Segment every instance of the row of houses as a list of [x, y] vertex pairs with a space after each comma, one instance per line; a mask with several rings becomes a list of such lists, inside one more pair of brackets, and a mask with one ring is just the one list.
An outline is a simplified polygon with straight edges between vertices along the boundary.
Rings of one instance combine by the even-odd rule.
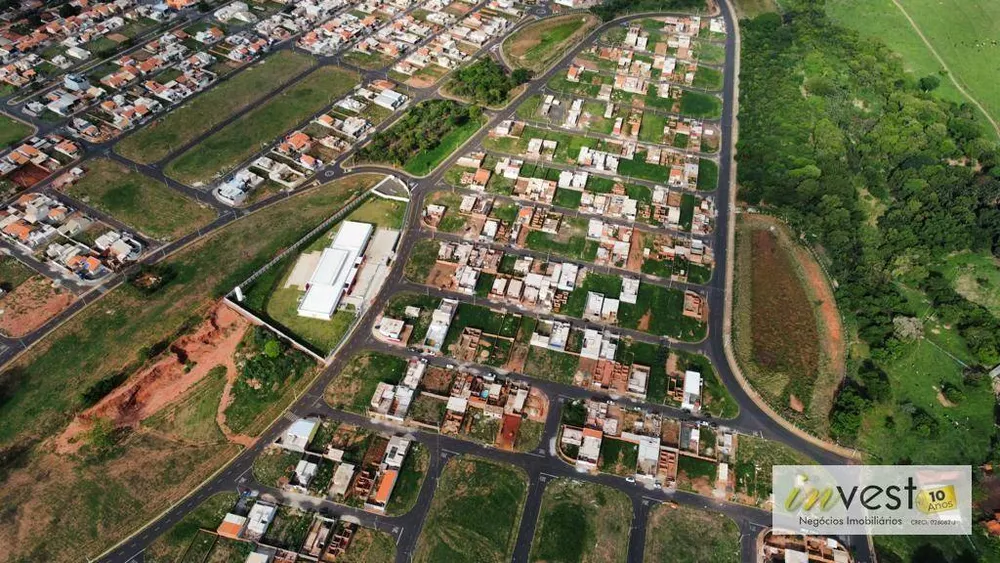
[[[559, 453], [563, 459], [584, 470], [611, 472], [659, 487], [672, 488], [683, 478], [685, 487], [728, 499], [734, 492], [735, 476], [729, 467], [736, 459], [738, 436], [728, 429], [715, 429], [702, 423], [672, 419], [656, 412], [622, 406], [613, 401], [588, 400], [570, 402], [566, 409], [559, 435]], [[689, 464], [711, 467], [708, 477], [687, 475]], [[632, 456], [620, 456], [622, 450], [632, 451]], [[625, 459], [630, 460], [625, 468], [621, 466]]]
[[60, 168], [81, 157], [83, 151], [78, 144], [57, 134], [30, 137], [0, 156], [0, 179], [8, 181], [17, 188], [27, 188], [36, 184]]
[[92, 228], [98, 228], [95, 221], [51, 196], [40, 193], [25, 193], [20, 196], [0, 214], [0, 233], [25, 251], [32, 253], [40, 252], [40, 257], [68, 275], [74, 275], [83, 280], [95, 280], [136, 261], [143, 252], [143, 244], [129, 234], [110, 229], [106, 230], [89, 245], [82, 243], [74, 237]]
[[[306, 513], [292, 507], [282, 505], [274, 501], [244, 496], [225, 515], [214, 532], [220, 537], [253, 544], [245, 558], [241, 555], [237, 561], [248, 563], [292, 563], [303, 560], [333, 563], [350, 552], [354, 536], [360, 526], [355, 523], [314, 513]], [[268, 535], [269, 530], [285, 527], [291, 520], [300, 521], [309, 520], [302, 546], [272, 545], [277, 542]]]
[[331, 111], [317, 116], [307, 128], [290, 132], [247, 166], [238, 170], [223, 180], [213, 191], [216, 198], [227, 205], [236, 206], [244, 204], [251, 193], [266, 182], [271, 182], [287, 190], [295, 189], [314, 174], [318, 170], [367, 136], [373, 131], [374, 125], [367, 117], [374, 107], [390, 113], [402, 110], [409, 101], [409, 97], [395, 90], [395, 84], [386, 80], [376, 80], [364, 85], [356, 87], [349, 93], [335, 102]]

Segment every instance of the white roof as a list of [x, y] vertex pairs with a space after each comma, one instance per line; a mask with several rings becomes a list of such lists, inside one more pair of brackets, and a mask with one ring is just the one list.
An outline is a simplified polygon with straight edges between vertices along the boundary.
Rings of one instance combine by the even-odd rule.
[[317, 421], [308, 419], [300, 419], [291, 424], [286, 432], [290, 436], [303, 437], [307, 438], [310, 437], [317, 424]]
[[268, 563], [270, 560], [270, 556], [266, 554], [262, 553], [255, 552], [248, 555], [245, 563]]
[[344, 221], [330, 246], [324, 250], [309, 282], [309, 286], [303, 299], [298, 308], [299, 315], [316, 318], [330, 319], [339, 303], [345, 289], [350, 285], [356, 273], [356, 265], [373, 231], [372, 224], [350, 221]]
[[468, 400], [464, 398], [452, 396], [453, 397], [449, 397], [446, 408], [446, 410], [461, 413], [463, 413], [467, 410]]
[[697, 395], [700, 394], [701, 388], [701, 374], [693, 371], [686, 371], [684, 383], [684, 394], [693, 394]]

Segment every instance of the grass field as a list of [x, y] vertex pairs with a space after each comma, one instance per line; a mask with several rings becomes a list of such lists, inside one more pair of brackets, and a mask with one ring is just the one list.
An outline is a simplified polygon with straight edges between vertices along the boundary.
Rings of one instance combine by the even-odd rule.
[[400, 474], [386, 509], [386, 513], [391, 516], [396, 516], [404, 514], [410, 511], [416, 503], [427, 472], [430, 466], [430, 454], [426, 447], [417, 442], [412, 442], [409, 450], [401, 468]]
[[[991, 0], [968, 0], [961, 3], [961, 9], [955, 9], [955, 5], [933, 0], [899, 0], [902, 6], [946, 64], [950, 72], [974, 98], [978, 100], [995, 119], [1000, 119], [1000, 91], [995, 87], [996, 67], [992, 63], [1000, 53], [1000, 46], [994, 40], [1000, 32], [1000, 4]], [[936, 74], [942, 83], [936, 91], [943, 97], [961, 103], [964, 99], [946, 75], [941, 75], [942, 67], [899, 8], [890, 0], [835, 0], [826, 3], [828, 13], [839, 23], [869, 36], [878, 38], [903, 57], [904, 66], [918, 78]]]
[[967, 299], [987, 308], [996, 316], [1000, 317], [1000, 262], [995, 258], [987, 253], [978, 253], [964, 252], [951, 255], [946, 260], [945, 276], [949, 279], [957, 292]]
[[630, 476], [635, 474], [638, 460], [638, 444], [622, 440], [605, 437], [601, 444], [598, 467], [601, 472], [622, 476]]
[[716, 119], [721, 116], [722, 108], [722, 104], [721, 99], [713, 95], [687, 90], [685, 90], [682, 95], [680, 105], [680, 113], [687, 116], [699, 118], [712, 119]]
[[759, 504], [769, 502], [772, 491], [772, 469], [774, 465], [799, 465], [814, 464], [812, 460], [803, 454], [781, 443], [751, 436], [740, 435], [738, 439], [735, 462], [731, 466], [731, 471], [735, 472], [736, 484], [736, 492], [750, 498], [752, 504], [754, 500]]
[[207, 375], [186, 393], [185, 397], [147, 419], [143, 424], [155, 430], [197, 443], [223, 442], [225, 438], [215, 420], [218, 407], [226, 380], [226, 366], [219, 365], [211, 369]]
[[597, 25], [598, 19], [591, 15], [579, 15], [575, 14], [544, 19], [523, 28], [505, 40], [502, 47], [506, 58], [516, 66], [524, 67], [536, 71], [541, 71], [558, 59], [568, 50], [584, 38], [588, 32]]
[[659, 504], [651, 509], [647, 525], [644, 560], [653, 563], [738, 563], [740, 559], [740, 532], [736, 523], [725, 515], [679, 505]]
[[632, 502], [622, 491], [600, 485], [561, 478], [546, 483], [530, 556], [530, 562], [557, 562], [606, 563], [626, 561], [632, 517]]
[[260, 63], [217, 85], [171, 112], [161, 119], [127, 137], [117, 144], [115, 150], [130, 159], [145, 164], [158, 162], [232, 116], [276, 90], [288, 81], [314, 64], [314, 59], [291, 50], [282, 50], [265, 59]]
[[204, 501], [156, 539], [144, 552], [144, 558], [151, 563], [170, 563], [177, 561], [198, 534], [199, 529], [203, 528], [210, 529], [216, 528], [230, 509], [235, 505], [238, 495], [234, 492], [218, 493]]
[[464, 456], [451, 459], [442, 471], [433, 499], [415, 548], [414, 561], [424, 563], [444, 561], [455, 562], [510, 561], [527, 491], [527, 481], [523, 471], [514, 467], [477, 458]]
[[97, 159], [89, 162], [89, 170], [84, 178], [67, 189], [69, 194], [107, 213], [143, 234], [158, 240], [170, 240], [178, 238], [211, 222], [217, 216], [212, 209], [151, 178], [129, 169], [120, 163], [106, 159]]
[[32, 133], [33, 128], [25, 123], [8, 116], [5, 114], [0, 113], [0, 151], [17, 143], [22, 139]]
[[164, 170], [169, 176], [189, 185], [203, 185], [228, 172], [281, 135], [333, 102], [351, 89], [360, 80], [356, 73], [327, 65], [314, 71], [300, 81], [288, 87], [274, 98], [247, 113], [202, 141], [169, 163]]
[[0, 259], [0, 288], [8, 293], [34, 275], [34, 271], [12, 256], [2, 256]]
[[363, 527], [357, 527], [348, 550], [336, 559], [341, 563], [380, 563], [395, 560], [396, 546], [393, 537], [386, 533]]
[[[32, 453], [34, 444], [61, 431], [84, 404], [80, 393], [101, 379], [121, 372], [134, 373], [150, 350], [170, 344], [176, 334], [186, 333], [203, 318], [215, 301], [281, 249], [294, 242], [364, 188], [368, 188], [382, 176], [355, 175], [303, 193], [238, 221], [167, 259], [162, 265], [174, 274], [172, 279], [152, 294], [142, 293], [128, 284], [116, 288], [41, 341], [4, 373], [2, 384], [8, 391], [0, 410], [0, 446], [20, 462], [9, 466], [8, 478], [0, 487], [0, 501], [22, 509], [0, 533], [0, 542], [15, 548], [11, 556], [50, 561], [77, 561], [81, 552], [94, 556], [189, 491], [238, 450], [231, 444], [188, 444], [179, 448], [176, 440], [143, 432], [122, 435], [109, 456], [72, 458], [44, 452]], [[42, 534], [33, 533], [33, 523], [49, 521], [68, 510], [78, 517]], [[276, 405], [286, 404], [295, 389], [288, 388]], [[43, 468], [55, 477], [43, 481], [35, 478]]]
[[566, 384], [572, 384], [574, 376], [579, 366], [579, 360], [578, 356], [536, 346], [531, 346], [523, 369], [525, 374], [545, 379], [549, 379]]

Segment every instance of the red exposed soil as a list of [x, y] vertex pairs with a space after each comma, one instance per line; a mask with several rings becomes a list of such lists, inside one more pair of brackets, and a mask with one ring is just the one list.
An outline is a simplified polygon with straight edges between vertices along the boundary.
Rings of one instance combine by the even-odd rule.
[[[215, 366], [226, 365], [229, 372], [230, 385], [237, 373], [232, 358], [249, 324], [245, 318], [226, 306], [220, 305], [194, 333], [181, 337], [171, 345], [169, 354], [155, 363], [145, 368], [96, 404], [79, 415], [56, 440], [56, 450], [61, 453], [71, 453], [79, 447], [79, 435], [91, 427], [92, 421], [98, 418], [109, 418], [116, 427], [134, 426], [179, 398]], [[229, 384], [223, 397], [223, 403], [227, 400]]]
[[35, 276], [25, 281], [0, 300], [0, 332], [13, 337], [21, 337], [37, 329], [50, 319], [65, 309], [76, 299], [70, 291], [54, 288], [48, 279], [40, 276]]

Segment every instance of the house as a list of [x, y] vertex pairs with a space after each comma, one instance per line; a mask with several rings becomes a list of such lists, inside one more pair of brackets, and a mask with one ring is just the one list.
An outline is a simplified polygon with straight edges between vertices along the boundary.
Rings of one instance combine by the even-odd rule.
[[383, 317], [380, 322], [378, 330], [381, 335], [387, 339], [394, 341], [400, 341], [401, 334], [405, 326], [404, 321], [387, 317]]
[[245, 517], [230, 513], [227, 513], [222, 522], [217, 529], [217, 534], [220, 536], [235, 539], [239, 539], [245, 530], [248, 519]]
[[346, 494], [353, 479], [355, 468], [354, 464], [345, 463], [341, 463], [338, 467], [334, 474], [329, 492], [333, 498], [342, 497]]
[[576, 462], [576, 466], [588, 469], [595, 469], [600, 456], [600, 451], [604, 433], [600, 430], [592, 428], [584, 428], [582, 432], [582, 438]]
[[432, 314], [431, 323], [427, 331], [424, 342], [424, 346], [431, 348], [436, 351], [440, 351], [458, 305], [457, 300], [443, 299], [438, 307]]
[[702, 378], [700, 373], [689, 370], [685, 372], [682, 403], [681, 408], [690, 412], [697, 413], [700, 409], [700, 403], [702, 382]]
[[276, 506], [262, 502], [256, 502], [248, 514], [244, 537], [252, 541], [257, 541], [265, 534], [276, 513]]
[[285, 432], [279, 438], [277, 443], [284, 448], [292, 451], [303, 452], [310, 441], [314, 436], [319, 426], [319, 421], [311, 419], [299, 419], [291, 424]]

